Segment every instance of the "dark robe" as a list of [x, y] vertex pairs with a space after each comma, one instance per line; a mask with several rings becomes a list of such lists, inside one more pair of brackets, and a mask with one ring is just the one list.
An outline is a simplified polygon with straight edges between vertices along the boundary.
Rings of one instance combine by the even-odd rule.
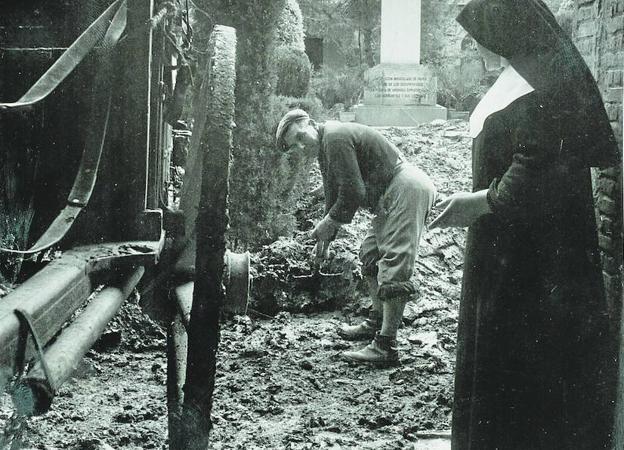
[[617, 337], [610, 329], [601, 272], [589, 169], [571, 163], [558, 123], [541, 103], [536, 92], [514, 100], [511, 105], [487, 118], [482, 131], [473, 141], [473, 187], [475, 191], [488, 189], [488, 202], [493, 211], [477, 220], [468, 230], [459, 320], [453, 423], [453, 450], [517, 449], [521, 450], [544, 449], [596, 450], [610, 447], [616, 385]]

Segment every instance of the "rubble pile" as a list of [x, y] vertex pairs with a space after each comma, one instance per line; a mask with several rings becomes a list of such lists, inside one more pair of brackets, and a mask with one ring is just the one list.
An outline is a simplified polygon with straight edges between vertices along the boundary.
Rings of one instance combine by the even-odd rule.
[[[252, 291], [252, 308], [260, 312], [272, 315], [279, 311], [305, 312], [335, 310], [348, 305], [364, 294], [359, 265], [358, 252], [360, 243], [366, 232], [371, 216], [369, 211], [359, 211], [351, 224], [344, 225], [330, 248], [330, 258], [316, 268], [312, 257], [314, 242], [309, 237], [309, 232], [323, 214], [324, 202], [317, 197], [309, 196], [300, 200], [296, 215], [300, 229], [294, 236], [284, 237], [262, 249], [252, 260], [254, 283]], [[409, 161], [419, 166], [433, 178], [440, 197], [462, 190], [470, 190], [470, 162], [466, 123], [462, 121], [435, 121], [416, 128], [402, 128], [392, 127], [381, 129], [382, 133], [401, 149]], [[450, 296], [457, 295], [446, 285], [456, 286], [461, 278], [461, 268], [464, 244], [464, 230], [431, 230], [424, 234], [417, 270], [414, 281], [422, 286], [423, 295], [433, 292], [441, 292]], [[314, 180], [312, 185], [320, 185], [320, 172], [316, 169], [312, 174]]]
[[[352, 223], [342, 228], [330, 251], [330, 259], [317, 267], [310, 262], [313, 243], [306, 235], [323, 214], [323, 200], [310, 195], [300, 200], [296, 218], [300, 230], [294, 235], [278, 240], [252, 256], [254, 282], [249, 316], [238, 316], [222, 324], [213, 412], [212, 449], [270, 448], [301, 449], [321, 448], [386, 449], [412, 448], [422, 436], [450, 428], [457, 322], [465, 233], [463, 229], [427, 230], [423, 234], [415, 279], [419, 286], [418, 298], [408, 305], [398, 337], [402, 366], [384, 369], [353, 365], [340, 357], [342, 351], [365, 345], [340, 339], [335, 331], [340, 322], [358, 323], [369, 303], [362, 285], [358, 257], [359, 244], [368, 226], [369, 213], [359, 212]], [[81, 374], [62, 386], [51, 412], [30, 422], [26, 445], [43, 449], [66, 448], [167, 448], [166, 359], [161, 332], [135, 313], [136, 302], [129, 301], [113, 326], [121, 331], [121, 344], [104, 351], [90, 351]], [[465, 121], [439, 121], [413, 128], [386, 128], [381, 130], [415, 163], [432, 177], [441, 196], [470, 189], [470, 142]]]

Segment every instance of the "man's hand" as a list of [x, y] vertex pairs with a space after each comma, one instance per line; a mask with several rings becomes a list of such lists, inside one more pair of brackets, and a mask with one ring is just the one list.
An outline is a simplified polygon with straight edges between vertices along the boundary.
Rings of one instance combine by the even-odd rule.
[[323, 185], [319, 185], [308, 193], [313, 200], [318, 200], [324, 197], [324, 189]]
[[470, 225], [481, 216], [491, 211], [487, 202], [487, 190], [483, 190], [472, 193], [463, 192], [453, 194], [435, 205], [436, 208], [443, 208], [443, 210], [437, 218], [431, 222], [429, 228], [466, 227]]
[[317, 241], [317, 242], [313, 250], [314, 256], [316, 260], [323, 260], [327, 259], [329, 255], [329, 251], [330, 241]]
[[317, 242], [314, 249], [314, 255], [317, 260], [327, 259], [330, 243], [334, 238], [342, 223], [334, 220], [327, 214], [316, 226], [311, 233], [311, 238], [316, 239]]
[[319, 241], [329, 241], [333, 240], [336, 234], [342, 223], [334, 220], [328, 214], [319, 222], [311, 233], [311, 237]]

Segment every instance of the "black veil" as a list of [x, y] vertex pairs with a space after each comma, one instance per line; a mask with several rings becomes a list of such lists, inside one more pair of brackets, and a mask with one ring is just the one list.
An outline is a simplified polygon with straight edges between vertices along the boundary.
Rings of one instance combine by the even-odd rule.
[[552, 13], [541, 0], [472, 0], [466, 5], [457, 18], [461, 26], [481, 45], [507, 59], [516, 71], [532, 85], [552, 120], [553, 129], [559, 129], [570, 164], [586, 167], [592, 166], [603, 167], [613, 166], [620, 160], [618, 147], [596, 83], [584, 60], [565, 31], [560, 27]]

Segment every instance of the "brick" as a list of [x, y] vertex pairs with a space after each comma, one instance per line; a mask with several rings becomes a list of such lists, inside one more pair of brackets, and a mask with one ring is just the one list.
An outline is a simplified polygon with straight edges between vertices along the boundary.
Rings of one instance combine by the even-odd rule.
[[622, 63], [621, 53], [624, 48], [624, 33], [620, 33], [620, 39], [611, 39], [606, 41], [605, 46], [605, 50], [609, 56], [607, 58], [606, 63], [611, 65], [605, 68], [613, 69], [617, 69], [622, 67], [621, 64], [618, 67], [618, 63]]
[[621, 17], [617, 17], [606, 21], [607, 25], [606, 29], [607, 33], [606, 39], [615, 43], [616, 47], [619, 45], [621, 47], [623, 42], [624, 34], [624, 22]]
[[622, 259], [620, 258], [608, 255], [609, 254], [601, 253], [601, 263], [603, 271], [608, 274], [616, 274], [621, 273], [622, 267]]
[[[603, 53], [600, 58], [601, 66], [606, 69], [611, 68], [616, 69], [621, 68], [624, 63], [624, 56], [620, 49], [610, 49], [610, 51]], [[605, 46], [604, 42], [602, 45]]]
[[603, 101], [606, 102], [618, 104], [616, 103], [620, 102], [621, 103], [624, 92], [623, 88], [609, 88], [603, 91]]
[[624, 70], [620, 69], [612, 69], [607, 71], [606, 78], [607, 88], [621, 88], [623, 85]]
[[604, 178], [598, 182], [598, 188], [602, 194], [606, 194], [611, 198], [615, 198], [619, 197], [620, 191], [617, 184], [615, 180], [611, 180]]
[[580, 53], [585, 54], [591, 54], [593, 51], [595, 39], [591, 35], [590, 37], [580, 38], [575, 39], [575, 44]]
[[609, 34], [611, 34], [616, 33], [624, 28], [621, 22], [621, 18], [617, 17], [611, 19], [606, 21], [606, 29]]
[[622, 175], [622, 173], [620, 167], [609, 167], [611, 168], [604, 169], [600, 171], [600, 175], [606, 177], [614, 179], [621, 179]]
[[608, 68], [615, 69], [619, 68], [617, 64], [618, 63], [617, 54], [621, 51], [623, 47], [621, 43], [621, 39], [609, 38], [611, 39], [605, 39], [602, 44], [601, 50], [603, 54], [601, 60]]
[[592, 181], [599, 186], [605, 191], [609, 189], [611, 185], [611, 182], [616, 183], [619, 181], [618, 175], [620, 174], [616, 173], [614, 174], [606, 171], [606, 169], [602, 170], [598, 169], [594, 176], [596, 178]]
[[613, 238], [610, 237], [603, 234], [599, 234], [598, 238], [599, 242], [599, 248], [602, 250], [611, 254], [613, 254], [615, 242]]
[[596, 31], [596, 19], [589, 19], [587, 20], [579, 21], [577, 24], [577, 30], [575, 35], [579, 38], [594, 36]]
[[[615, 70], [624, 68], [624, 45], [614, 45], [612, 40], [611, 42], [607, 41], [605, 45], [606, 49], [603, 54], [604, 55], [602, 61], [604, 65], [600, 67], [604, 70], [608, 70], [610, 69]], [[624, 38], [622, 41], [624, 42]], [[624, 22], [624, 16], [623, 19]]]
[[622, 104], [613, 103], [609, 103], [611, 104], [605, 104], [605, 108], [610, 121], [614, 121], [619, 122], [621, 117]]
[[606, 215], [610, 216], [614, 216], [617, 210], [617, 206], [616, 202], [612, 199], [602, 194], [600, 194], [597, 202], [597, 206], [600, 213]]
[[583, 21], [594, 18], [596, 14], [595, 10], [594, 5], [587, 5], [579, 7], [577, 11], [576, 16], [577, 21]]
[[617, 198], [619, 193], [618, 185], [617, 181], [613, 179], [605, 177], [601, 177], [598, 182], [598, 187], [601, 192], [607, 195], [611, 198]]
[[607, 296], [612, 299], [614, 298], [619, 298], [622, 292], [622, 280], [620, 275], [616, 274], [612, 275], [603, 273], [603, 277], [604, 279]]
[[601, 234], [606, 237], [612, 238], [614, 234], [615, 227], [614, 225], [614, 221], [610, 218], [606, 216], [601, 216], [599, 222], [598, 229]]

